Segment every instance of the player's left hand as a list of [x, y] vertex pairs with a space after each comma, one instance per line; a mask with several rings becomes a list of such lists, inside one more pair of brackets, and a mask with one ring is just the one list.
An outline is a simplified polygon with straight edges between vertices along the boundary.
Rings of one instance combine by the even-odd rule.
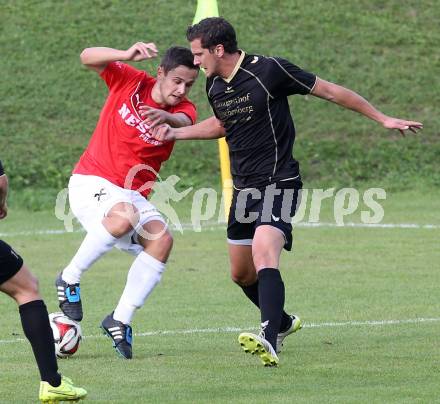
[[144, 118], [143, 124], [147, 125], [151, 129], [159, 125], [167, 122], [169, 115], [169, 113], [161, 109], [157, 109], [146, 105], [141, 105], [139, 108], [140, 112], [139, 113], [142, 118]]
[[417, 130], [423, 129], [423, 123], [418, 122], [414, 121], [409, 121], [396, 118], [389, 117], [383, 122], [383, 126], [388, 129], [398, 129], [402, 136], [405, 136], [405, 131], [408, 130], [414, 133], [417, 133]]

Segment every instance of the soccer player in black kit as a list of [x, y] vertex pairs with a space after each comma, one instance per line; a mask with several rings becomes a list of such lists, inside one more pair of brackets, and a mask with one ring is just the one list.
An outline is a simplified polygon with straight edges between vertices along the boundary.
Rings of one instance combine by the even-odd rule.
[[285, 290], [279, 269], [279, 260], [282, 249], [290, 250], [292, 246], [292, 218], [295, 214], [298, 192], [302, 186], [298, 163], [292, 156], [295, 132], [287, 97], [295, 94], [316, 96], [360, 113], [389, 129], [398, 129], [402, 134], [407, 130], [414, 132], [423, 127], [422, 123], [394, 118], [380, 112], [358, 94], [346, 88], [324, 80], [281, 58], [247, 54], [238, 48], [234, 28], [222, 17], [207, 18], [188, 28], [187, 35], [194, 58], [194, 64], [204, 68], [207, 77], [206, 88], [207, 96], [215, 115], [195, 125], [182, 128], [174, 128], [164, 125], [154, 130], [154, 135], [158, 140], [213, 139], [225, 136], [229, 149], [234, 190], [227, 231], [232, 280], [242, 288], [245, 294], [261, 310], [261, 331], [259, 335], [248, 333], [240, 334], [239, 341], [245, 352], [257, 354], [265, 366], [276, 366], [279, 361], [278, 357], [284, 338], [302, 327], [299, 318], [284, 311]]
[[[40, 401], [49, 403], [64, 400], [76, 400], [83, 399], [87, 393], [84, 389], [74, 386], [71, 380], [59, 374], [56, 357], [52, 330], [49, 323], [47, 308], [38, 291], [38, 282], [24, 263], [22, 258], [5, 242], [0, 239], [0, 291], [5, 293], [11, 297], [17, 302], [24, 334], [31, 344], [41, 377], [39, 396]], [[7, 216], [7, 204], [8, 180], [0, 160], [0, 220]], [[14, 401], [16, 397], [10, 397], [10, 402]]]

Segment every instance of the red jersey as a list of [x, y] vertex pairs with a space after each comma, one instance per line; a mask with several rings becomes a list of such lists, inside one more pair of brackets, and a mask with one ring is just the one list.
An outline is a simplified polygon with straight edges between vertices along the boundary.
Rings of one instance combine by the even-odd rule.
[[152, 89], [156, 81], [154, 77], [127, 64], [119, 62], [113, 62], [108, 64], [100, 76], [106, 83], [109, 89], [109, 94], [101, 113], [95, 130], [86, 149], [73, 170], [74, 174], [92, 175], [104, 178], [118, 186], [139, 191], [144, 196], [148, 195], [159, 171], [162, 163], [168, 159], [174, 146], [174, 142], [167, 142], [163, 143], [152, 138], [146, 125], [141, 124], [143, 120], [139, 113], [139, 106], [143, 104], [172, 113], [185, 113], [194, 124], [196, 120], [196, 110], [194, 104], [186, 98], [176, 105], [164, 108], [156, 103], [151, 96]]

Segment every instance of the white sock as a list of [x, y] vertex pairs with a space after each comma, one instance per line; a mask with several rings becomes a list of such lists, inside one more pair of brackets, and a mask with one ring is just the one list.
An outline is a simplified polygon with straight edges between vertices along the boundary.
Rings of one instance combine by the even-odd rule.
[[122, 295], [113, 315], [114, 319], [125, 324], [131, 324], [132, 319], [136, 310], [142, 306], [147, 298], [161, 279], [163, 272], [165, 268], [165, 264], [143, 251], [135, 259], [128, 273], [126, 285]]
[[107, 252], [114, 246], [118, 239], [112, 236], [100, 222], [99, 225], [94, 228], [90, 231], [87, 234], [79, 248], [69, 264], [62, 272], [62, 279], [69, 284], [79, 283], [82, 273], [89, 269], [92, 264]]

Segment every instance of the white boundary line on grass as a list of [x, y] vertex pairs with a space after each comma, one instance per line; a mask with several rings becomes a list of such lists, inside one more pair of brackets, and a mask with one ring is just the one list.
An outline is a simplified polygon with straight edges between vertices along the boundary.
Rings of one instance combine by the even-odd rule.
[[[399, 325], [406, 324], [433, 323], [440, 322], [440, 318], [414, 318], [416, 319], [394, 320], [376, 320], [356, 321], [334, 322], [312, 323], [307, 323], [303, 325], [303, 328], [319, 328], [340, 327], [377, 326]], [[201, 328], [174, 330], [167, 330], [136, 333], [133, 335], [136, 337], [144, 337], [162, 335], [169, 335], [173, 336], [177, 335], [196, 334], [201, 334], [224, 333], [249, 331], [258, 330], [256, 327], [248, 327], [244, 328], [238, 327], [221, 327], [219, 328]], [[0, 340], [0, 344], [16, 343], [26, 341], [24, 338], [15, 338], [17, 339]], [[91, 335], [89, 336], [84, 336], [85, 339], [105, 337], [102, 335]]]
[[[293, 225], [294, 227], [311, 228], [364, 228], [401, 229], [440, 229], [440, 225], [432, 224], [397, 223], [387, 223], [369, 224], [348, 222], [341, 226], [334, 223], [324, 222], [311, 223], [307, 222], [301, 222]], [[45, 229], [41, 230], [34, 230], [14, 232], [0, 232], [0, 237], [30, 236], [41, 235], [56, 235], [70, 233], [79, 233], [85, 231], [82, 229], [77, 229], [72, 232], [68, 232], [62, 229]], [[205, 230], [212, 230], [225, 229], [227, 224], [215, 222], [207, 222], [200, 226]], [[192, 223], [182, 223], [182, 229], [189, 231], [194, 231], [194, 227]], [[169, 226], [174, 230], [176, 230], [176, 226]]]

